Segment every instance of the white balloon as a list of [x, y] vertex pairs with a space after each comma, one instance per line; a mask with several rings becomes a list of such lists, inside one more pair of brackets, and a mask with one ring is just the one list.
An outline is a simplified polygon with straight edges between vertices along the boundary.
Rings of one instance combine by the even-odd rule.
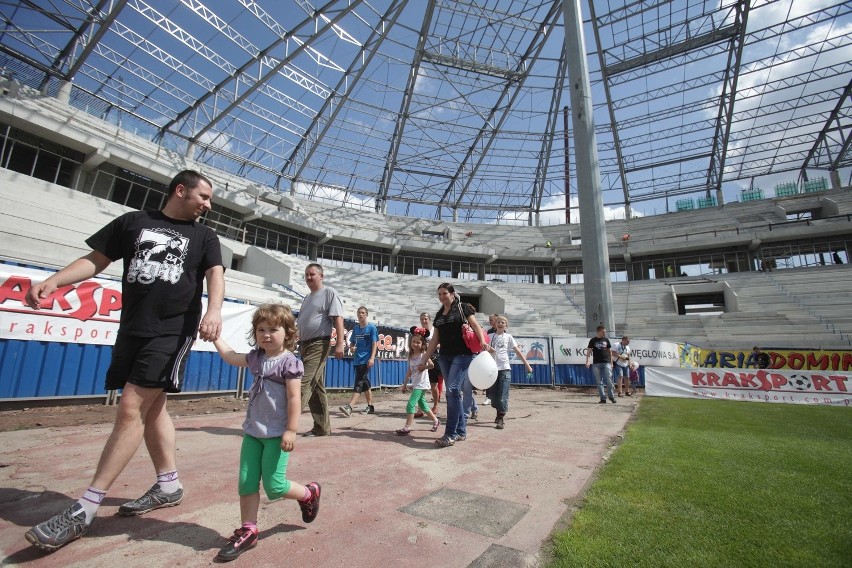
[[468, 373], [469, 379], [473, 387], [481, 390], [486, 389], [493, 385], [497, 379], [498, 369], [495, 360], [488, 352], [484, 351], [475, 356], [468, 369]]

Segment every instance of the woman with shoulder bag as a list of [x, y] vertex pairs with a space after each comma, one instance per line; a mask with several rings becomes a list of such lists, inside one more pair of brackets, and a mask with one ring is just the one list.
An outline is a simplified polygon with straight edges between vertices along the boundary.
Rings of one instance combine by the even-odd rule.
[[[430, 358], [440, 343], [439, 364], [444, 377], [447, 407], [446, 429], [444, 435], [434, 443], [439, 447], [447, 447], [466, 439], [466, 419], [463, 411], [462, 388], [467, 378], [468, 368], [475, 354], [487, 348], [483, 331], [475, 318], [475, 309], [469, 304], [463, 304], [455, 293], [453, 284], [443, 283], [438, 288], [438, 298], [442, 306], [433, 319], [433, 332], [424, 358]], [[475, 349], [471, 349], [466, 341]]]

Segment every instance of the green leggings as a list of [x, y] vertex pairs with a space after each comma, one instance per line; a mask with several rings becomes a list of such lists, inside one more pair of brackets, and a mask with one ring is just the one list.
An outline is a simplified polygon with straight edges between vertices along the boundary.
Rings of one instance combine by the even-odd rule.
[[430, 408], [425, 398], [426, 391], [422, 389], [413, 389], [406, 407], [406, 412], [409, 414], [413, 414], [418, 406], [425, 413]]
[[261, 479], [267, 496], [271, 500], [277, 499], [289, 492], [292, 483], [286, 479], [286, 472], [289, 454], [281, 449], [281, 437], [273, 438], [258, 438], [245, 434], [243, 438], [241, 450], [238, 490], [240, 496], [258, 493]]

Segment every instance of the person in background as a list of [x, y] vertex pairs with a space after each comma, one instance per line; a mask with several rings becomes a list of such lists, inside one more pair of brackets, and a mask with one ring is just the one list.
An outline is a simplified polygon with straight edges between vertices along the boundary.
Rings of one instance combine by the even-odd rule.
[[374, 414], [375, 410], [372, 401], [371, 386], [369, 376], [370, 369], [374, 366], [378, 343], [378, 331], [375, 325], [367, 322], [368, 312], [366, 306], [360, 306], [357, 311], [358, 324], [353, 328], [350, 339], [350, 344], [354, 347], [353, 364], [355, 372], [355, 379], [352, 396], [349, 402], [338, 409], [349, 417], [361, 393], [364, 393], [367, 405], [364, 410], [364, 414]]
[[[26, 304], [36, 310], [49, 307], [61, 298], [63, 287], [94, 277], [116, 260], [123, 259], [121, 319], [105, 383], [106, 390], [123, 389], [112, 432], [105, 444], [90, 485], [79, 500], [66, 510], [29, 530], [24, 536], [32, 545], [42, 550], [53, 551], [84, 535], [90, 528], [107, 492], [135, 454], [143, 439], [155, 469], [156, 482], [142, 497], [119, 506], [118, 514], [128, 516], [140, 515], [159, 508], [179, 505], [184, 497], [176, 466], [175, 428], [166, 408], [167, 393], [179, 393], [182, 387], [185, 362], [197, 333], [202, 340], [213, 341], [219, 337], [222, 323], [221, 310], [224, 297], [224, 269], [219, 241], [213, 230], [196, 221], [211, 209], [212, 184], [208, 178], [194, 170], [184, 170], [176, 175], [169, 184], [167, 201], [161, 211], [135, 211], [122, 214], [86, 240], [92, 251], [28, 290], [26, 294]], [[202, 293], [205, 280], [208, 292], [207, 309], [202, 318]], [[170, 249], [169, 258], [153, 257]]]
[[618, 396], [622, 397], [623, 391], [627, 396], [631, 396], [629, 373], [629, 367], [632, 350], [629, 345], [630, 341], [629, 337], [623, 336], [620, 342], [614, 345], [613, 350], [613, 354], [615, 361], [613, 368], [614, 381], [617, 388]]
[[462, 385], [463, 401], [463, 411], [467, 419], [474, 420], [478, 420], [478, 413], [479, 407], [475, 399], [473, 391], [473, 386], [469, 379], [465, 379]]
[[637, 392], [640, 385], [640, 375], [639, 370], [640, 366], [637, 361], [634, 360], [630, 362], [629, 369], [629, 374], [630, 386], [631, 394]]
[[213, 341], [217, 351], [228, 364], [249, 369], [255, 379], [250, 390], [241, 449], [238, 482], [241, 523], [216, 557], [221, 561], [231, 561], [256, 544], [259, 537], [257, 524], [260, 501], [260, 480], [270, 501], [282, 498], [296, 500], [301, 508], [303, 523], [314, 522], [319, 510], [321, 490], [320, 483], [312, 482], [305, 486], [287, 480], [286, 473], [290, 453], [294, 450], [301, 407], [301, 384], [303, 365], [292, 352], [296, 341], [296, 329], [295, 320], [289, 307], [282, 304], [264, 304], [256, 310], [252, 318], [252, 332], [248, 343], [256, 348], [248, 353], [236, 353], [221, 337]]
[[[612, 379], [612, 344], [606, 336], [606, 329], [604, 325], [599, 325], [596, 330], [596, 336], [590, 339], [587, 350], [585, 364], [586, 368], [591, 367], [597, 386], [600, 400], [599, 404], [605, 404], [608, 397], [612, 403], [616, 403], [614, 395]], [[606, 386], [606, 394], [604, 390], [604, 382]], [[590, 356], [593, 360], [590, 364]]]
[[496, 326], [497, 318], [501, 315], [496, 313], [490, 315], [488, 319], [489, 327], [486, 333], [490, 335], [496, 332]]
[[769, 368], [771, 364], [771, 359], [769, 355], [761, 350], [761, 348], [757, 346], [753, 346], [753, 352], [752, 357], [755, 365], [759, 368], [764, 369]]
[[328, 401], [325, 385], [325, 372], [327, 359], [331, 352], [331, 336], [333, 329], [336, 334], [334, 357], [340, 360], [344, 355], [345, 333], [343, 323], [343, 308], [341, 300], [333, 288], [324, 286], [324, 271], [322, 266], [316, 263], [310, 263], [305, 270], [305, 280], [310, 292], [303, 300], [298, 316], [299, 343], [302, 360], [304, 364], [304, 374], [301, 387], [301, 402], [303, 410], [305, 403], [309, 406], [314, 423], [312, 429], [302, 435], [310, 437], [328, 436], [331, 430], [328, 409]]

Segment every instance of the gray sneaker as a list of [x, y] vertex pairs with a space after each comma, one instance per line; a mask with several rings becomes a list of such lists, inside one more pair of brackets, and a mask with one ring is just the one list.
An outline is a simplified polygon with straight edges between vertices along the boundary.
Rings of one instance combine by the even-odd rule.
[[348, 417], [349, 416], [350, 416], [352, 412], [352, 408], [349, 404], [345, 404], [345, 405], [339, 407], [339, 410]]
[[85, 511], [79, 503], [75, 503], [68, 509], [46, 521], [33, 527], [25, 534], [25, 538], [34, 546], [42, 550], [53, 551], [83, 536], [89, 529], [93, 523], [85, 524]]
[[180, 504], [185, 493], [181, 487], [175, 493], [165, 493], [160, 488], [159, 483], [156, 483], [141, 497], [133, 501], [121, 505], [118, 510], [118, 515], [129, 516], [141, 515], [156, 509], [175, 506]]

